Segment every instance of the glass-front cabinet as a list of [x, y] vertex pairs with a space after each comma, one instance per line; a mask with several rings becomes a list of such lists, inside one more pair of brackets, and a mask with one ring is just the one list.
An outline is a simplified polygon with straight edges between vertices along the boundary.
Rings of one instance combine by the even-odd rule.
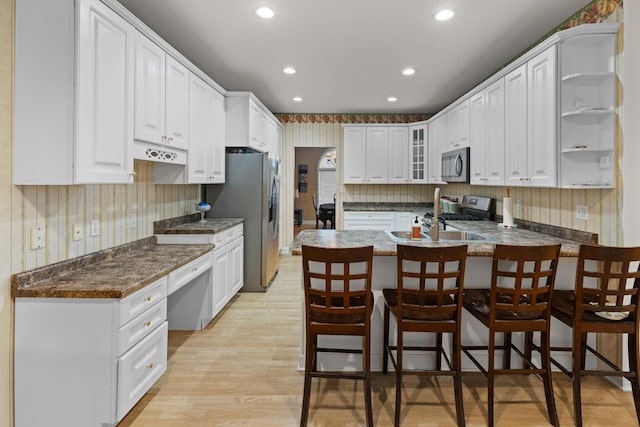
[[427, 183], [427, 166], [428, 152], [427, 148], [428, 128], [426, 123], [414, 125], [409, 128], [409, 145], [410, 143], [409, 152], [409, 172], [410, 176], [409, 181], [412, 183]]

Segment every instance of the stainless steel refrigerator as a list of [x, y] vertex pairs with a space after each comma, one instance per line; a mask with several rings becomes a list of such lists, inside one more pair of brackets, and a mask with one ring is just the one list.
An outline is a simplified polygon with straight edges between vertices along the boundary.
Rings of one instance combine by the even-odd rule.
[[209, 218], [244, 218], [244, 286], [241, 291], [266, 291], [276, 275], [279, 264], [279, 177], [278, 173], [279, 159], [270, 158], [268, 154], [255, 151], [245, 148], [227, 148], [225, 184], [205, 184], [205, 199], [213, 208], [205, 215]]

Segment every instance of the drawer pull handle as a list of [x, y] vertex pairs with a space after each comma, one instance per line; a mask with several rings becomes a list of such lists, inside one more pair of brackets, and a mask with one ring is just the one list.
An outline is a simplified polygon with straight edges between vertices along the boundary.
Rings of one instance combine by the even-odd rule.
[[144, 299], [148, 302], [149, 300], [150, 302], [152, 297], [150, 296], [148, 296]]
[[151, 369], [154, 367], [154, 363], [152, 361], [150, 364], [146, 365], [146, 368]]
[[196, 266], [197, 267], [193, 267], [192, 270], [194, 272], [198, 271], [198, 267]]
[[151, 321], [148, 321], [144, 323], [145, 327], [150, 327], [151, 323]]

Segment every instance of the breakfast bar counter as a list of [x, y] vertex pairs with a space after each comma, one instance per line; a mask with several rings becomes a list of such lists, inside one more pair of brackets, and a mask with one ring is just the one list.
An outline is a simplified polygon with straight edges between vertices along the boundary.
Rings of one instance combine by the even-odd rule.
[[[444, 241], [433, 242], [429, 239], [413, 240], [395, 238], [390, 232], [377, 230], [305, 230], [299, 233], [289, 247], [291, 255], [302, 255], [302, 245], [338, 248], [374, 245], [374, 255], [372, 277], [372, 288], [374, 296], [374, 306], [371, 323], [371, 366], [374, 371], [381, 371], [382, 363], [383, 288], [396, 287], [396, 257], [398, 244], [425, 246], [442, 246], [464, 244], [468, 245], [464, 288], [485, 288], [490, 286], [491, 270], [493, 251], [497, 243], [523, 245], [562, 244], [555, 283], [556, 289], [572, 289], [574, 285], [575, 270], [579, 247], [582, 242], [519, 228], [502, 229], [494, 221], [447, 221], [447, 225], [461, 231], [470, 231], [484, 236], [488, 240], [472, 241]], [[476, 345], [486, 342], [486, 334], [478, 321], [467, 313], [463, 312], [462, 342], [466, 345]], [[319, 363], [326, 370], [351, 370], [360, 367], [360, 358], [350, 358], [343, 354], [326, 353], [319, 356]], [[553, 345], [569, 346], [571, 341], [571, 329], [553, 321]], [[427, 368], [431, 364], [430, 354], [405, 354], [405, 366], [421, 369]], [[346, 345], [358, 346], [356, 341], [351, 342], [348, 337], [319, 337], [325, 346], [332, 347]], [[423, 334], [413, 334], [405, 338], [406, 345], [425, 345]], [[304, 325], [301, 323], [299, 362], [299, 370], [304, 367]], [[478, 370], [467, 358], [463, 357], [463, 369], [473, 371]], [[557, 360], [570, 365], [570, 356], [554, 354]], [[486, 362], [486, 354], [476, 357]], [[390, 336], [395, 336], [394, 327], [392, 323]], [[304, 313], [304, 300], [301, 300], [301, 312]], [[501, 354], [496, 357], [496, 363], [501, 363]], [[595, 363], [589, 359], [586, 363]]]

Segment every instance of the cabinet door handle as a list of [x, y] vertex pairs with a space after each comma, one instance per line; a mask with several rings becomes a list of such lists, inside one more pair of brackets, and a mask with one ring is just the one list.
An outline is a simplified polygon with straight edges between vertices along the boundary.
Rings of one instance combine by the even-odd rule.
[[144, 323], [145, 327], [148, 327], [146, 328], [150, 327], [151, 323], [151, 321], [148, 321]]
[[152, 362], [150, 363], [147, 365], [146, 364], [146, 368], [151, 369], [154, 367], [154, 363]]
[[147, 296], [146, 298], [145, 296], [145, 300], [148, 302], [151, 301], [152, 297], [151, 296]]
[[198, 267], [196, 266], [194, 267], [192, 267], [192, 271], [195, 272], [199, 271], [198, 270]]

